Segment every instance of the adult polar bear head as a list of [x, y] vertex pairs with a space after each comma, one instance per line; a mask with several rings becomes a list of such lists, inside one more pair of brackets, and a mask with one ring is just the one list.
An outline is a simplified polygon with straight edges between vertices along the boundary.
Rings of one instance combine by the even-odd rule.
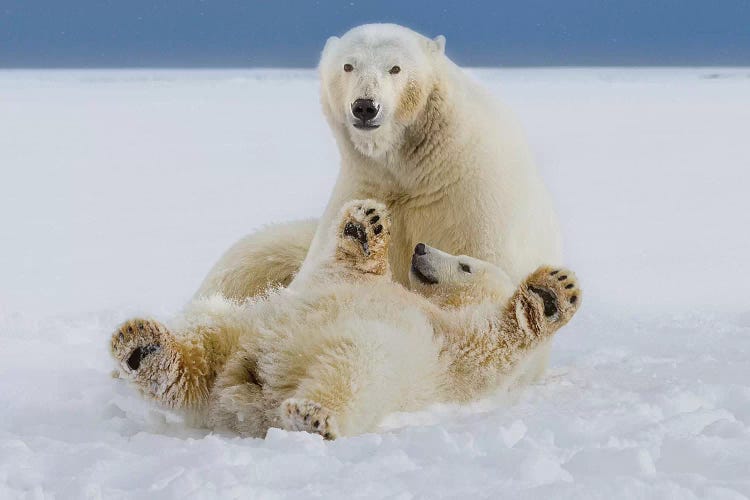
[[392, 24], [370, 24], [353, 28], [340, 38], [331, 37], [325, 45], [319, 67], [322, 89], [323, 108], [332, 128], [342, 133], [360, 153], [370, 157], [382, 156], [401, 144], [404, 129], [412, 125], [426, 105], [435, 77], [436, 62], [444, 58], [445, 38], [440, 36], [432, 40], [404, 27]]
[[[344, 202], [358, 197], [382, 200], [395, 215], [394, 240], [390, 259], [395, 278], [404, 285], [408, 279], [411, 251], [420, 240], [454, 254], [471, 255], [501, 266], [516, 284], [540, 265], [560, 263], [559, 231], [551, 200], [535, 167], [522, 130], [514, 115], [445, 55], [445, 38], [431, 39], [402, 26], [390, 24], [373, 24], [355, 27], [339, 38], [331, 38], [324, 47], [319, 67], [322, 108], [338, 144], [341, 157], [341, 170], [322, 221], [328, 225]], [[308, 255], [311, 263], [319, 253], [321, 238], [316, 235]]]

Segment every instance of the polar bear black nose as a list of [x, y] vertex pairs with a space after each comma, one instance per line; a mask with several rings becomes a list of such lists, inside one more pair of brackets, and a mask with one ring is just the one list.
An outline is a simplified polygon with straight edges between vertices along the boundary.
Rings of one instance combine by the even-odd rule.
[[417, 255], [424, 255], [427, 253], [425, 244], [421, 243], [419, 243], [415, 246], [414, 253]]
[[356, 99], [351, 107], [352, 114], [357, 118], [363, 122], [367, 122], [377, 116], [379, 108], [372, 99]]

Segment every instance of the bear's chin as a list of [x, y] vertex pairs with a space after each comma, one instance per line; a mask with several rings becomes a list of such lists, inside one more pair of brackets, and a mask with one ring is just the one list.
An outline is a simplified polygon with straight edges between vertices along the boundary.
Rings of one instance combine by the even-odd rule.
[[[350, 133], [350, 139], [352, 144], [357, 151], [363, 155], [372, 158], [377, 158], [385, 154], [385, 149], [379, 140], [373, 137], [365, 137], [357, 136], [362, 133]], [[372, 133], [375, 131], [367, 132], [368, 133]]]
[[375, 129], [361, 130], [351, 126], [347, 126], [349, 139], [352, 145], [360, 154], [373, 159], [377, 159], [383, 157], [393, 148], [395, 143], [391, 129], [386, 123]]

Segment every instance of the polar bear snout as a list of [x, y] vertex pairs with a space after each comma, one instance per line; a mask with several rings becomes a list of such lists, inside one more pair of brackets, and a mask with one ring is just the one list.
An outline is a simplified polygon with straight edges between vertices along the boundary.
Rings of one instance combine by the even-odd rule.
[[364, 129], [373, 129], [379, 127], [380, 123], [375, 123], [377, 118], [380, 114], [381, 105], [372, 99], [358, 98], [351, 105], [351, 112], [353, 116], [357, 121], [353, 124], [355, 128]]
[[431, 285], [439, 283], [436, 270], [430, 261], [429, 255], [430, 247], [422, 243], [416, 245], [412, 258], [411, 269], [411, 275], [420, 283], [426, 285]]

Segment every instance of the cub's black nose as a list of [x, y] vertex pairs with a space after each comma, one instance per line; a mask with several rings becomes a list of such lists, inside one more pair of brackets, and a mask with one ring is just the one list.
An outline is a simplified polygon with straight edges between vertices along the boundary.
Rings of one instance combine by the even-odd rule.
[[425, 244], [421, 243], [419, 243], [415, 246], [414, 253], [417, 255], [424, 255], [427, 253]]
[[378, 113], [379, 108], [372, 99], [356, 99], [351, 107], [352, 114], [357, 118], [363, 122], [366, 122], [376, 117]]

